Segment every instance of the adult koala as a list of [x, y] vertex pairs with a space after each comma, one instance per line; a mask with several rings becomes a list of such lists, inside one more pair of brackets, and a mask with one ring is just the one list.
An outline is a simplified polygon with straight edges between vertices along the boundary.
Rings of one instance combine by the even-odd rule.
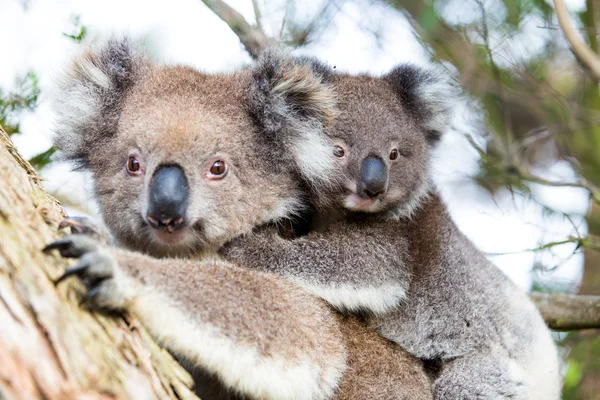
[[293, 153], [274, 145], [267, 132], [283, 132], [300, 154], [320, 154], [319, 161], [299, 172], [306, 178], [326, 186], [325, 172], [333, 166], [330, 147], [320, 133], [334, 114], [334, 99], [319, 75], [306, 65], [272, 54], [267, 68], [260, 62], [253, 68], [228, 74], [209, 75], [181, 66], [159, 66], [133, 49], [127, 40], [113, 40], [101, 48], [86, 50], [73, 64], [57, 95], [58, 131], [55, 143], [67, 159], [92, 173], [103, 219], [121, 248], [108, 247], [85, 235], [74, 235], [48, 245], [47, 250], [58, 249], [64, 257], [79, 257], [79, 264], [59, 279], [76, 274], [89, 288], [84, 302], [93, 309], [126, 310], [135, 313], [155, 338], [189, 366], [217, 379], [229, 392], [211, 393], [219, 399], [226, 396], [277, 399], [376, 398], [431, 399], [430, 383], [421, 362], [375, 333], [355, 318], [345, 318], [335, 313], [327, 304], [278, 276], [254, 271], [218, 259], [214, 252], [225, 242], [250, 231], [257, 225], [289, 219], [299, 211], [304, 197]]

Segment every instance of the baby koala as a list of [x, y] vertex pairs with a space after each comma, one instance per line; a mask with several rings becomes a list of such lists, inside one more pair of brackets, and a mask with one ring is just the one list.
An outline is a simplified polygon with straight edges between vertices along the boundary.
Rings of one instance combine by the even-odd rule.
[[[331, 171], [342, 184], [310, 189], [316, 211], [316, 230], [298, 238], [284, 239], [271, 227], [263, 227], [255, 234], [240, 238], [226, 245], [222, 252], [229, 259], [254, 268], [284, 275], [345, 312], [365, 312], [381, 334], [437, 368], [434, 390], [435, 399], [557, 399], [561, 396], [557, 352], [550, 334], [534, 304], [459, 231], [432, 185], [429, 169], [431, 152], [450, 122], [451, 106], [457, 100], [456, 91], [440, 72], [409, 65], [400, 65], [382, 77], [358, 76], [330, 72], [315, 63], [317, 69], [335, 89], [338, 100], [339, 115], [326, 130], [339, 165]], [[315, 156], [307, 155], [299, 163], [313, 164]]]

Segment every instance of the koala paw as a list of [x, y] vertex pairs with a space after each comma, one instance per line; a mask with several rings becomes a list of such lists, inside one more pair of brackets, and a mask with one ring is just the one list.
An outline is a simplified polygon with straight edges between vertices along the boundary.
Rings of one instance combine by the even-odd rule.
[[66, 217], [59, 225], [58, 230], [70, 228], [72, 234], [79, 234], [89, 236], [104, 244], [110, 243], [110, 235], [106, 229], [102, 225], [97, 223], [90, 218], [82, 216]]
[[57, 249], [63, 257], [74, 258], [79, 258], [79, 263], [75, 266], [66, 270], [64, 274], [55, 281], [56, 286], [71, 275], [77, 276], [87, 289], [87, 293], [82, 300], [81, 304], [91, 309], [98, 310], [123, 310], [132, 297], [132, 285], [129, 278], [120, 270], [116, 259], [109, 248], [104, 247], [92, 238], [84, 235], [73, 235], [53, 242], [42, 250], [46, 252]]

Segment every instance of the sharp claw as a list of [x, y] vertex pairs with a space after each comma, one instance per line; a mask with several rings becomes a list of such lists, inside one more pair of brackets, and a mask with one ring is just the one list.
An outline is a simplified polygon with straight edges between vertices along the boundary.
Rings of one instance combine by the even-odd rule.
[[60, 239], [53, 242], [44, 247], [42, 251], [44, 252], [48, 252], [52, 250], [57, 249], [61, 250], [65, 249], [72, 244], [71, 240], [67, 238], [63, 238], [65, 239]]
[[81, 223], [75, 220], [67, 218], [60, 223], [57, 230], [61, 230], [67, 228], [71, 228], [71, 230], [81, 231], [82, 225]]
[[58, 230], [59, 230], [72, 226], [72, 221], [70, 219], [66, 219], [59, 223]]
[[100, 291], [100, 287], [95, 287], [87, 292], [85, 296], [83, 297], [79, 303], [79, 306], [86, 306], [87, 308], [89, 300], [95, 296]]
[[85, 217], [68, 217], [61, 222], [58, 227], [58, 230], [70, 228], [72, 234], [80, 234], [92, 236], [94, 237], [103, 238], [102, 231], [98, 229], [94, 223], [89, 219]]
[[81, 220], [81, 218], [71, 217], [72, 218], [67, 218], [60, 223], [57, 230], [65, 229], [66, 228], [70, 228], [72, 234], [83, 234], [87, 232], [91, 234], [95, 232], [92, 228], [85, 225]]
[[66, 270], [54, 283], [56, 285], [57, 285], [65, 279], [70, 276], [79, 274], [85, 270], [90, 267], [90, 263], [86, 262], [80, 262], [80, 263], [73, 267]]

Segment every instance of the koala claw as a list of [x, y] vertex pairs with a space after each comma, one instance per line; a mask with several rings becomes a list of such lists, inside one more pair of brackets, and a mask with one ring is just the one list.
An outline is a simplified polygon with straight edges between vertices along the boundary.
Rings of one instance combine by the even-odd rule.
[[90, 267], [90, 263], [88, 262], [81, 262], [74, 267], [67, 269], [59, 278], [54, 281], [54, 284], [57, 285], [62, 281], [68, 277], [74, 275], [78, 275], [78, 276], [83, 273], [86, 269]]
[[46, 246], [42, 251], [46, 253], [52, 250], [58, 249], [62, 257], [71, 258], [80, 258], [85, 254], [97, 250], [98, 246], [97, 242], [91, 238], [84, 236], [70, 236], [55, 241]]
[[117, 261], [109, 249], [101, 246], [93, 239], [84, 235], [74, 235], [49, 244], [43, 251], [48, 251], [56, 249], [65, 257], [80, 257], [79, 264], [67, 270], [54, 282], [56, 286], [70, 276], [75, 276], [85, 285], [87, 292], [80, 303], [90, 309], [119, 310], [124, 308], [131, 295], [129, 281], [118, 267]]
[[95, 299], [101, 294], [101, 289], [98, 285], [98, 287], [91, 288], [83, 297], [80, 301], [79, 304], [80, 307], [86, 307], [92, 309], [94, 308]]

